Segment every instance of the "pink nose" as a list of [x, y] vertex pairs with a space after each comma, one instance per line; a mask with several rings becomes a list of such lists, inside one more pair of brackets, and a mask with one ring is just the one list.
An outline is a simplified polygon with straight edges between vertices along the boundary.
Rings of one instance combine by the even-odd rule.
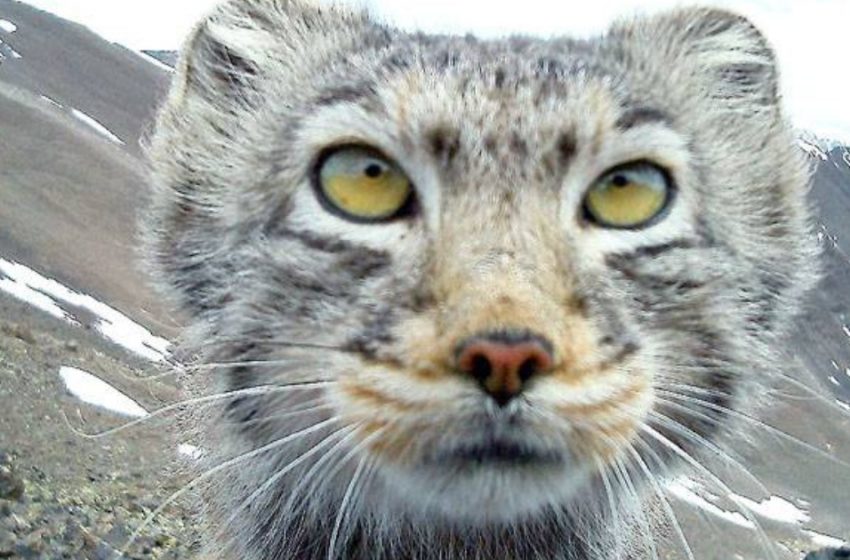
[[528, 333], [499, 332], [471, 338], [460, 345], [457, 354], [457, 366], [460, 371], [468, 374], [476, 379], [484, 390], [502, 407], [522, 392], [525, 386], [534, 376], [553, 368], [552, 345], [544, 338]]

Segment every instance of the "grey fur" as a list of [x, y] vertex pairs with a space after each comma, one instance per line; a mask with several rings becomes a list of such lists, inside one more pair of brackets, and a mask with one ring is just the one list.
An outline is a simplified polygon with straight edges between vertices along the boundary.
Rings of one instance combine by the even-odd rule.
[[[400, 415], [420, 432], [405, 448], [407, 466], [388, 467], [361, 447], [345, 422], [330, 421], [312, 433], [278, 446], [271, 443], [337, 414], [347, 418], [353, 405], [338, 393], [339, 382], [362, 375], [378, 361], [404, 370], [419, 366], [402, 352], [409, 329], [422, 319], [447, 334], [477, 312], [493, 291], [540, 304], [543, 315], [557, 319], [562, 299], [590, 327], [595, 358], [619, 375], [633, 366], [660, 388], [672, 380], [702, 388], [713, 406], [689, 413], [654, 399], [652, 406], [707, 440], [720, 440], [736, 423], [720, 406], [751, 414], [781, 365], [780, 345], [805, 293], [816, 281], [815, 249], [805, 197], [809, 174], [781, 110], [774, 57], [763, 36], [745, 19], [722, 11], [692, 8], [619, 23], [594, 40], [512, 38], [496, 41], [402, 33], [344, 8], [318, 7], [296, 0], [230, 0], [200, 23], [184, 48], [178, 72], [149, 147], [156, 196], [144, 229], [150, 264], [163, 291], [191, 318], [184, 348], [198, 358], [187, 383], [196, 396], [232, 391], [234, 395], [187, 415], [185, 424], [207, 451], [205, 470], [246, 453], [251, 457], [206, 479], [201, 493], [206, 525], [206, 557], [217, 560], [372, 559], [642, 558], [648, 546], [626, 528], [647, 520], [651, 488], [639, 482], [640, 498], [618, 484], [613, 516], [601, 478], [533, 470], [446, 475], [423, 465], [438, 453], [484, 429], [501, 430], [474, 385], [454, 376], [438, 385], [448, 397], [432, 420]], [[418, 214], [391, 224], [347, 224], [315, 207], [309, 176], [324, 146], [354, 141], [372, 144], [403, 165], [418, 188]], [[579, 201], [589, 182], [624, 158], [654, 159], [671, 168], [678, 189], [671, 213], [657, 225], [637, 232], [602, 232], [581, 216]], [[571, 429], [564, 421], [542, 431], [529, 420], [516, 432], [531, 445], [550, 446]], [[643, 454], [656, 477], [681, 462], [669, 448], [648, 440], [663, 465]], [[706, 447], [645, 417], [644, 421], [697, 458]], [[553, 396], [540, 389], [513, 412], [528, 419]], [[570, 450], [559, 449], [575, 471], [593, 469]], [[330, 385], [275, 391], [274, 386], [319, 380]], [[301, 413], [315, 399], [327, 408]], [[503, 499], [484, 507], [489, 490]], [[415, 389], [411, 407], [426, 402]], [[250, 387], [268, 387], [263, 394], [243, 392]], [[375, 417], [391, 414], [376, 404]], [[625, 469], [641, 479], [635, 464]]]

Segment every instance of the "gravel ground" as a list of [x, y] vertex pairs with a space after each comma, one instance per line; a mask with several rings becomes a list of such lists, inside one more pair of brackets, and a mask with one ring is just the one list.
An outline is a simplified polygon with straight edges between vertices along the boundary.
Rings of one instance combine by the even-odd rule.
[[[59, 560], [117, 560], [133, 534], [164, 501], [187, 484], [186, 459], [179, 459], [176, 440], [168, 428], [173, 418], [156, 419], [100, 439], [84, 436], [120, 426], [128, 420], [83, 403], [68, 393], [58, 373], [63, 366], [78, 368], [100, 377], [151, 411], [180, 400], [182, 392], [164, 372], [106, 342], [86, 321], [84, 312], [73, 310], [84, 326], [74, 326], [50, 317], [29, 306], [0, 294], [0, 558]], [[850, 474], [832, 464], [811, 467], [812, 458], [806, 449], [773, 445], [762, 446], [745, 460], [754, 473], [782, 489], [781, 496], [814, 496], [819, 526], [832, 535], [845, 537]], [[135, 560], [188, 560], [196, 557], [196, 522], [189, 502], [178, 500], [156, 516], [123, 558]], [[764, 555], [753, 535], [719, 525], [696, 509], [674, 505], [699, 560], [763, 560]], [[838, 458], [849, 458], [846, 439], [848, 422], [837, 422], [833, 412], [807, 406], [806, 412], [786, 407], [768, 419], [816, 446], [828, 448]], [[810, 539], [787, 534], [787, 526], [764, 524], [769, 534], [797, 559], [813, 549]], [[806, 560], [850, 559], [850, 551], [842, 550], [807, 556]], [[682, 558], [677, 541], [661, 547], [660, 555], [664, 560]], [[737, 553], [728, 553], [731, 538]]]
[[[88, 439], [80, 433], [94, 433], [119, 425], [126, 420], [81, 403], [67, 393], [58, 374], [60, 366], [72, 366], [97, 375], [140, 401], [149, 411], [179, 398], [179, 392], [166, 381], [146, 381], [142, 378], [158, 372], [102, 341], [89, 329], [67, 325], [0, 295], [0, 503], [0, 558], [35, 559], [113, 560], [146, 518], [186, 480], [175, 461], [174, 442], [162, 423], [130, 429], [102, 439]], [[133, 559], [191, 559], [194, 540], [193, 519], [186, 504], [178, 503], [159, 514], [125, 557]]]

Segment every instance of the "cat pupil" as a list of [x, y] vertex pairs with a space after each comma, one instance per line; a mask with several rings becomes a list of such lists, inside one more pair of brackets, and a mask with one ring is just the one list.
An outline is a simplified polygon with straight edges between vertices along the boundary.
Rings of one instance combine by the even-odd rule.
[[617, 187], [624, 187], [629, 186], [630, 182], [626, 176], [622, 175], [615, 175], [612, 181], [612, 184]]
[[365, 175], [370, 178], [375, 179], [380, 177], [383, 173], [382, 167], [378, 164], [370, 164], [364, 171]]

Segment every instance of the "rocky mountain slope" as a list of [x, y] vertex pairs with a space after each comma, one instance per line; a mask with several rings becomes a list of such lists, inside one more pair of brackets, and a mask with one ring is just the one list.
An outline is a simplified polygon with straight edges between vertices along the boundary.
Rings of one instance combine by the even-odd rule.
[[[0, 0], [0, 439], [0, 558], [112, 559], [149, 514], [188, 480], [180, 473], [192, 454], [166, 432], [169, 418], [146, 417], [139, 427], [96, 440], [81, 436], [121, 424], [133, 418], [93, 404], [61, 375], [68, 367], [87, 372], [134, 399], [145, 415], [181, 398], [179, 383], [165, 372], [163, 338], [175, 333], [177, 322], [148, 288], [135, 256], [135, 222], [147, 196], [140, 144], [169, 79], [169, 71], [140, 55], [103, 40], [82, 27], [11, 0]], [[742, 511], [752, 514], [774, 542], [781, 558], [801, 558], [804, 552], [850, 539], [850, 157], [842, 147], [826, 151], [809, 142], [801, 142], [816, 169], [811, 200], [818, 214], [817, 233], [824, 251], [825, 280], [810, 301], [790, 350], [796, 375], [776, 396], [776, 405], [761, 424], [750, 427], [759, 445], [735, 450], [743, 466], [767, 487], [767, 494], [740, 470], [713, 465], [729, 483], [729, 492], [697, 477], [681, 479], [667, 488], [697, 559], [765, 559], [752, 522]], [[187, 503], [178, 500], [157, 516], [127, 557], [191, 559], [193, 524]], [[662, 558], [684, 558], [680, 543], [673, 538], [662, 550]]]
[[0, 255], [23, 262], [113, 304], [149, 326], [172, 328], [167, 314], [154, 295], [140, 282], [135, 257], [135, 224], [138, 212], [145, 205], [146, 187], [140, 143], [169, 80], [169, 73], [133, 52], [107, 42], [82, 27], [11, 0], [0, 0], [0, 18], [14, 23], [14, 33], [0, 29], [0, 40], [20, 55], [0, 62]]

